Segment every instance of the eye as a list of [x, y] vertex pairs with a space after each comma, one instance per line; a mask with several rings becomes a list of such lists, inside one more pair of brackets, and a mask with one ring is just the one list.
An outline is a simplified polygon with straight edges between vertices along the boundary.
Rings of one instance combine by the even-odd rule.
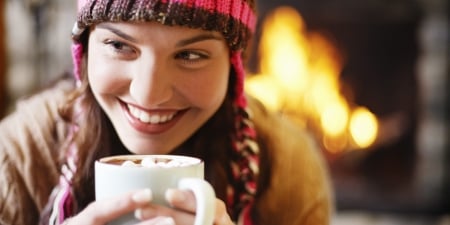
[[209, 58], [207, 54], [196, 51], [181, 51], [175, 55], [175, 59], [180, 60], [184, 64], [193, 64], [198, 63], [205, 59]]
[[103, 43], [109, 47], [115, 52], [123, 54], [129, 54], [134, 53], [134, 49], [130, 46], [123, 42], [114, 40], [107, 40]]

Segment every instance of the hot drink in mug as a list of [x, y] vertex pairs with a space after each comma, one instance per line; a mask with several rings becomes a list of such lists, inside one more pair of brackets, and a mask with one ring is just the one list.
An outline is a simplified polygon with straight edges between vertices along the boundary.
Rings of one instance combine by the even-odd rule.
[[[213, 223], [215, 204], [215, 194], [213, 189], [209, 183], [204, 180], [204, 164], [202, 160], [193, 157], [169, 155], [122, 155], [103, 158], [95, 162], [95, 192], [97, 200], [108, 198], [132, 191], [147, 188], [151, 189], [153, 197], [152, 203], [169, 206], [164, 197], [166, 190], [173, 188], [186, 189], [190, 190], [194, 193], [197, 203], [195, 225], [208, 225]], [[133, 214], [129, 214], [115, 221], [110, 224], [117, 225], [123, 225], [134, 224], [140, 221], [136, 220]]]

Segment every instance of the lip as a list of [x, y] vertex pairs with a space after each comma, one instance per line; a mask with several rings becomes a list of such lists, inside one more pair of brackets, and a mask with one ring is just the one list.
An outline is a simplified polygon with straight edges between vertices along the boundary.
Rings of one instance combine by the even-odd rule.
[[134, 117], [129, 110], [127, 106], [127, 103], [124, 102], [119, 100], [120, 103], [123, 111], [127, 120], [131, 126], [132, 127], [139, 132], [149, 134], [160, 134], [165, 132], [172, 128], [182, 117], [186, 112], [188, 109], [178, 111], [174, 117], [170, 121], [163, 123], [157, 124], [153, 124], [145, 123]]

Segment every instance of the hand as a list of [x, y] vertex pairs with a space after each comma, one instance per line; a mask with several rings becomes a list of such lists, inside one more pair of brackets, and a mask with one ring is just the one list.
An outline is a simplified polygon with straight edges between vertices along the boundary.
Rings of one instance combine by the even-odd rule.
[[[137, 210], [135, 216], [142, 221], [139, 225], [165, 224], [166, 225], [190, 225], [194, 224], [196, 207], [196, 202], [194, 194], [191, 191], [175, 189], [169, 189], [166, 193], [166, 199], [173, 208], [170, 208], [153, 204], [147, 205]], [[219, 199], [216, 199], [216, 206], [214, 224], [217, 225], [232, 225], [234, 224], [227, 213], [225, 203]]]
[[138, 209], [149, 205], [152, 199], [152, 194], [150, 189], [146, 189], [132, 192], [113, 198], [94, 202], [89, 205], [82, 211], [77, 215], [66, 221], [64, 224], [69, 225], [85, 224], [86, 225], [103, 225], [121, 216], [134, 211]]

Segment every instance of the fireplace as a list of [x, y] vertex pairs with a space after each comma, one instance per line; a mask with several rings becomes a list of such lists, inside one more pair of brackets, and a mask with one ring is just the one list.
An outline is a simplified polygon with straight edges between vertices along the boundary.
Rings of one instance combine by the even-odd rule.
[[[266, 1], [259, 1], [260, 21], [255, 41], [249, 57], [249, 75], [246, 88], [260, 98], [270, 108], [291, 117], [295, 123], [310, 130], [321, 145], [323, 153], [327, 160], [335, 189], [338, 210], [372, 210], [376, 211], [430, 214], [448, 212], [449, 208], [449, 178], [448, 105], [448, 79], [446, 75], [446, 55], [429, 49], [430, 33], [438, 33], [448, 27], [431, 25], [435, 16], [441, 13], [436, 5], [419, 4], [413, 1], [379, 2], [375, 1], [363, 2], [349, 0], [336, 2], [324, 1]], [[430, 81], [430, 71], [425, 69], [430, 63], [434, 65], [438, 56], [443, 70]], [[430, 97], [430, 93], [436, 91], [435, 78], [440, 80], [441, 97]], [[314, 86], [325, 86], [318, 90], [323, 98], [318, 103], [314, 94]], [[444, 125], [443, 129], [429, 124], [438, 121]], [[330, 94], [322, 94], [325, 89], [332, 90]], [[276, 67], [276, 61], [282, 61], [283, 65]], [[440, 101], [439, 107], [429, 105]], [[445, 45], [448, 40], [437, 38]], [[328, 72], [324, 79], [317, 78]], [[324, 123], [335, 127], [325, 128]], [[310, 106], [322, 105], [311, 110]], [[287, 29], [295, 33], [284, 33]], [[268, 35], [276, 36], [267, 40]], [[273, 57], [289, 56], [282, 59]], [[326, 110], [331, 110], [327, 118]], [[364, 143], [357, 142], [362, 138]], [[291, 52], [283, 52], [286, 48]], [[435, 114], [443, 115], [436, 118]]]

